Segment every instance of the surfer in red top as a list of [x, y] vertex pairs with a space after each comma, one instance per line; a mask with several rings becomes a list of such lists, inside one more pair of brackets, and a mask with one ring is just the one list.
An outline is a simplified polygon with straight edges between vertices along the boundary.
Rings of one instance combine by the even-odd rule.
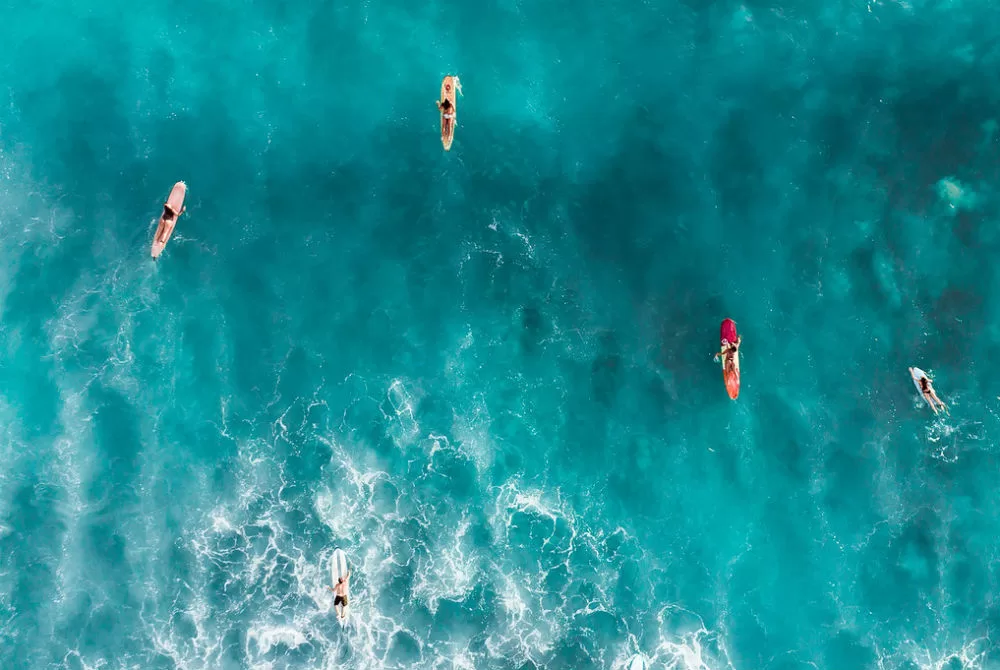
[[742, 337], [737, 334], [735, 322], [728, 318], [721, 323], [720, 335], [721, 351], [714, 356], [716, 361], [722, 360], [722, 364], [724, 379], [728, 393], [732, 399], [737, 399], [740, 388], [739, 349]]

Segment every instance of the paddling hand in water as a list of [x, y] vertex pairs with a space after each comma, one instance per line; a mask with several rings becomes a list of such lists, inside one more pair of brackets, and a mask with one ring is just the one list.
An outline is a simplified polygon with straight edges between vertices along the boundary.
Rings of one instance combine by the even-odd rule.
[[[346, 576], [338, 579], [338, 584], [334, 587], [328, 587], [335, 595], [334, 604], [334, 608], [338, 613], [338, 618], [342, 620], [346, 620], [346, 613], [348, 605], [348, 581], [351, 574], [349, 571]], [[341, 609], [337, 610], [338, 606]]]
[[919, 381], [920, 390], [923, 395], [934, 411], [936, 415], [940, 409], [944, 410], [946, 414], [950, 413], [947, 407], [940, 399], [933, 388], [931, 381], [928, 377], [924, 376]]

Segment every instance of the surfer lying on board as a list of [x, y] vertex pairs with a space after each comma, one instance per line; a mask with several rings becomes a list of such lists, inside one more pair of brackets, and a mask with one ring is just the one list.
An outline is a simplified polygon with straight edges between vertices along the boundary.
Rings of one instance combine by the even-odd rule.
[[[342, 620], [346, 620], [346, 612], [348, 605], [348, 581], [351, 574], [349, 570], [346, 576], [339, 578], [336, 587], [328, 587], [335, 595], [334, 604], [334, 608], [338, 613], [338, 618]], [[339, 611], [336, 609], [340, 607]]]
[[175, 211], [171, 205], [165, 202], [163, 213], [160, 220], [160, 225], [155, 239], [160, 242], [165, 244], [176, 223], [179, 215], [185, 213], [186, 207], [182, 206], [180, 212]]
[[445, 100], [437, 102], [437, 108], [442, 112], [442, 117], [445, 121], [446, 128], [445, 132], [450, 132], [451, 127], [454, 122], [455, 114], [454, 105], [446, 98]]
[[437, 104], [438, 108], [446, 119], [454, 119], [454, 111], [452, 103], [447, 98], [443, 101], [438, 101]]
[[926, 375], [919, 379], [919, 384], [920, 390], [931, 407], [936, 414], [940, 408], [949, 414], [947, 407], [940, 399], [933, 388], [931, 381]]
[[714, 360], [718, 361], [721, 356], [724, 372], [730, 372], [734, 368], [735, 362], [735, 353], [737, 355], [742, 338], [739, 335], [734, 343], [724, 339], [722, 341], [722, 347], [719, 353], [715, 354]]

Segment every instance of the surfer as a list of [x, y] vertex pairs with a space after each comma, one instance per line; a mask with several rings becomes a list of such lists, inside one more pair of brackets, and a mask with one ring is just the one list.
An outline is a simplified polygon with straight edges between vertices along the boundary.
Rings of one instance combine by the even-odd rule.
[[918, 383], [918, 387], [921, 393], [936, 415], [940, 409], [948, 413], [949, 412], [947, 407], [939, 398], [933, 388], [931, 379], [925, 373], [919, 376], [914, 375], [911, 367], [911, 374]]
[[180, 181], [174, 184], [166, 201], [163, 206], [163, 210], [156, 230], [151, 248], [151, 256], [155, 259], [161, 254], [170, 238], [180, 215], [186, 211], [184, 204], [187, 187], [184, 181]]
[[737, 331], [735, 322], [729, 318], [725, 318], [722, 322], [720, 328], [720, 351], [713, 356], [717, 362], [721, 357], [723, 377], [728, 395], [733, 400], [738, 399], [740, 388], [740, 371], [739, 350], [742, 340]]
[[457, 76], [448, 75], [444, 77], [440, 91], [440, 99], [435, 102], [441, 116], [440, 120], [442, 145], [445, 151], [450, 151], [454, 138], [455, 129], [457, 125], [457, 118], [456, 114], [457, 100], [456, 95], [463, 91]]
[[[455, 112], [455, 107], [447, 97], [442, 101], [438, 101], [437, 106], [442, 115], [443, 127], [443, 131], [446, 135], [450, 134], [452, 125], [454, 124]], [[450, 89], [450, 85], [445, 86]]]
[[161, 216], [155, 240], [162, 244], [166, 244], [175, 225], [179, 216], [187, 210], [183, 205], [178, 213], [169, 203], [164, 203], [163, 213]]
[[[348, 581], [351, 574], [349, 570], [344, 577], [339, 578], [336, 587], [328, 587], [335, 595], [334, 604], [334, 608], [338, 613], [338, 617], [341, 621], [346, 620], [346, 613], [348, 605]], [[336, 609], [340, 607], [339, 611]]]
[[438, 109], [442, 112], [444, 118], [449, 119], [454, 119], [454, 107], [449, 99], [446, 98], [445, 100], [437, 102]]
[[721, 356], [724, 373], [728, 373], [734, 371], [736, 358], [742, 340], [741, 336], [737, 336], [735, 342], [731, 342], [726, 339], [722, 339], [720, 352], [715, 355], [714, 360], [719, 361]]

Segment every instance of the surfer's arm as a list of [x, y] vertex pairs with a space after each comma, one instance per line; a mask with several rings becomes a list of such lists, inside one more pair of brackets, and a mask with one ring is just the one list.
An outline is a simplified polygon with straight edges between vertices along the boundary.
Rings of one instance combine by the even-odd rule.
[[722, 345], [719, 352], [714, 355], [714, 358], [717, 362], [722, 356], [723, 360], [731, 351], [735, 351], [739, 345], [739, 338], [736, 343], [730, 343], [727, 341]]

